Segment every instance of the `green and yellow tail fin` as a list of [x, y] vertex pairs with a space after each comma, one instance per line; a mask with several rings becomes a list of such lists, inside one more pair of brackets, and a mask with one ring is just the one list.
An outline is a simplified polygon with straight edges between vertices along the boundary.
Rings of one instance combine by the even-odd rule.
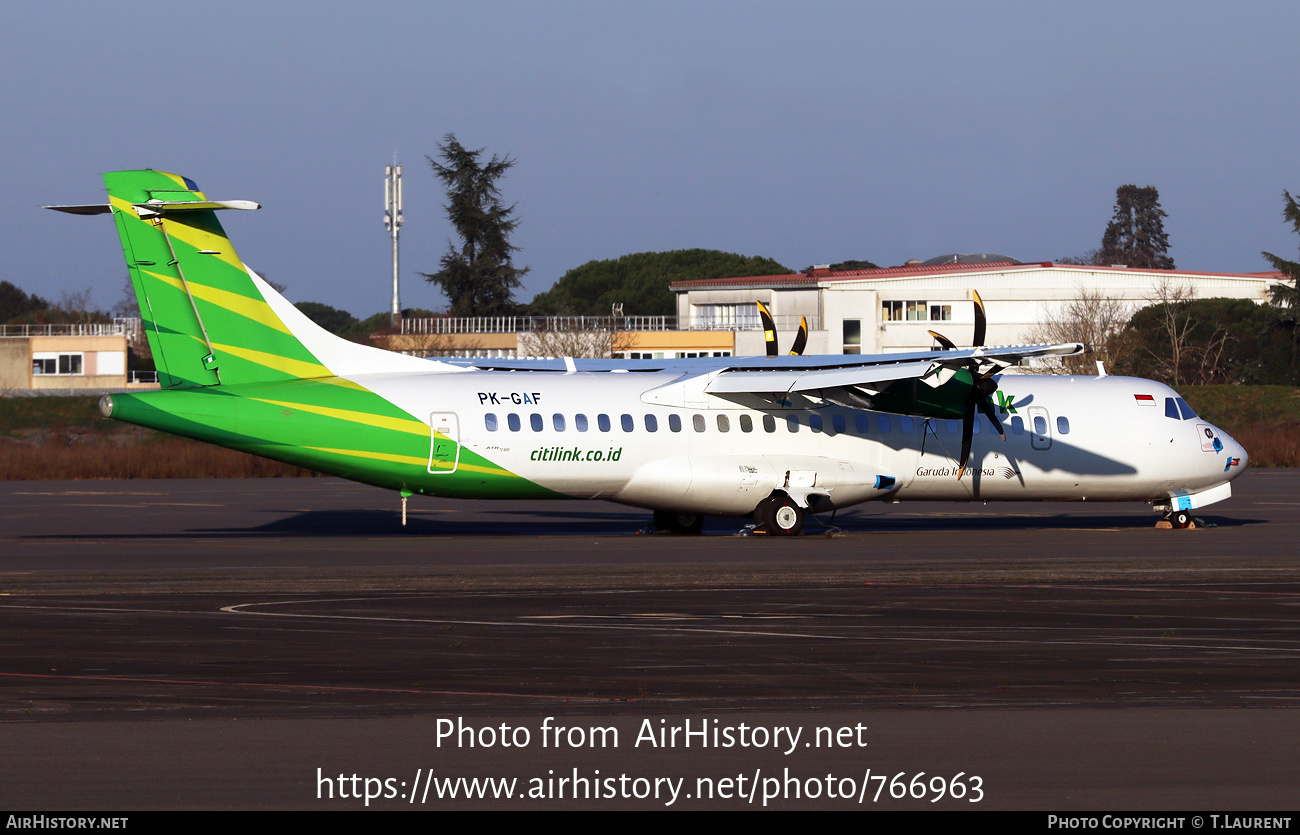
[[220, 385], [328, 376], [332, 373], [300, 340], [267, 301], [268, 286], [252, 275], [239, 258], [216, 216], [217, 210], [259, 208], [249, 201], [209, 201], [193, 182], [181, 176], [153, 170], [111, 172], [104, 175], [112, 213], [117, 226], [144, 325], [163, 387]]

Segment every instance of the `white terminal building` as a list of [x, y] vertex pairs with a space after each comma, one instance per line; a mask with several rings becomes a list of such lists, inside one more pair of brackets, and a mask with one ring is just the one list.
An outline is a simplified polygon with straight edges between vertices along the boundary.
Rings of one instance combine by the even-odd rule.
[[1139, 269], [1116, 266], [1081, 266], [1049, 262], [1023, 263], [1002, 255], [951, 255], [898, 267], [836, 271], [820, 266], [807, 273], [674, 282], [670, 287], [677, 295], [678, 329], [696, 331], [733, 331], [736, 355], [762, 355], [765, 348], [755, 303], [761, 300], [771, 311], [778, 327], [780, 353], [785, 353], [802, 316], [808, 320], [809, 338], [805, 354], [863, 354], [926, 350], [935, 344], [928, 330], [939, 331], [959, 346], [969, 344], [974, 320], [971, 291], [976, 290], [984, 301], [988, 322], [986, 345], [1023, 344], [1029, 331], [1050, 317], [1060, 317], [1064, 308], [1084, 291], [1128, 303], [1133, 311], [1159, 300], [1162, 286], [1195, 298], [1227, 297], [1267, 302], [1270, 288], [1284, 278], [1279, 272], [1225, 273]]

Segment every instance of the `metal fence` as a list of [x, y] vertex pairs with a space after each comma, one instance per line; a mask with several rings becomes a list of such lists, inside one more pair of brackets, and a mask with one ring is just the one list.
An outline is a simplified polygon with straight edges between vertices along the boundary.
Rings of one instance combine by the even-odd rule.
[[677, 316], [557, 316], [551, 317], [529, 316], [509, 316], [504, 317], [436, 317], [403, 319], [401, 333], [406, 334], [459, 334], [514, 333], [557, 331], [567, 332], [580, 331], [675, 331]]
[[0, 337], [63, 336], [87, 337], [92, 336], [116, 336], [123, 335], [130, 336], [140, 329], [139, 319], [134, 320], [117, 320], [112, 323], [66, 324], [40, 324], [0, 325]]

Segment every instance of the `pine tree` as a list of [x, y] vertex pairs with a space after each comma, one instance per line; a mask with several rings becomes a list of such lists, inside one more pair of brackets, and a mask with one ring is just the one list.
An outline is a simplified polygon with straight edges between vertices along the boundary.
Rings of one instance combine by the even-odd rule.
[[460, 241], [459, 246], [451, 242], [436, 274], [421, 274], [429, 281], [438, 285], [451, 303], [449, 311], [454, 316], [496, 316], [514, 314], [517, 308], [512, 295], [529, 269], [514, 267], [511, 255], [519, 249], [509, 243], [509, 236], [519, 224], [513, 217], [515, 206], [503, 206], [497, 182], [516, 162], [512, 158], [494, 156], [486, 163], [479, 162], [485, 149], [467, 150], [450, 132], [439, 146], [439, 159], [427, 158], [436, 175], [446, 187], [448, 199], [445, 209]]
[[[1291, 287], [1284, 284], [1275, 285], [1270, 289], [1272, 301], [1279, 306], [1291, 308], [1300, 308], [1300, 262], [1289, 261], [1267, 252], [1261, 254], [1272, 263], [1275, 268], [1283, 273], [1285, 277], [1291, 281]], [[1288, 191], [1283, 191], [1285, 203], [1283, 215], [1286, 220], [1291, 223], [1297, 233], [1300, 234], [1300, 206]]]
[[1163, 219], [1168, 215], [1160, 208], [1158, 191], [1154, 186], [1140, 187], [1129, 183], [1117, 189], [1114, 216], [1105, 231], [1097, 261], [1102, 264], [1122, 264], [1134, 268], [1171, 270], [1175, 268], [1173, 259], [1168, 255], [1169, 241], [1163, 227]]

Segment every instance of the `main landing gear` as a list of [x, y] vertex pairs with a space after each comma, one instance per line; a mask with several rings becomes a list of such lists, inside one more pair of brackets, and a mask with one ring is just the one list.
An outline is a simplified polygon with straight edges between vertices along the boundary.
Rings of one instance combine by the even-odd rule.
[[795, 536], [800, 534], [803, 528], [806, 512], [787, 496], [777, 494], [761, 501], [754, 512], [755, 527], [773, 536]]
[[1157, 523], [1157, 527], [1165, 527], [1164, 523], [1168, 523], [1168, 527], [1175, 529], [1186, 529], [1190, 527], [1195, 527], [1194, 520], [1189, 511], [1185, 510], [1168, 511], [1162, 518], [1161, 523]]
[[680, 513], [668, 511], [654, 511], [653, 520], [655, 530], [666, 530], [675, 535], [698, 535], [702, 533], [703, 519], [702, 514], [688, 513]]

